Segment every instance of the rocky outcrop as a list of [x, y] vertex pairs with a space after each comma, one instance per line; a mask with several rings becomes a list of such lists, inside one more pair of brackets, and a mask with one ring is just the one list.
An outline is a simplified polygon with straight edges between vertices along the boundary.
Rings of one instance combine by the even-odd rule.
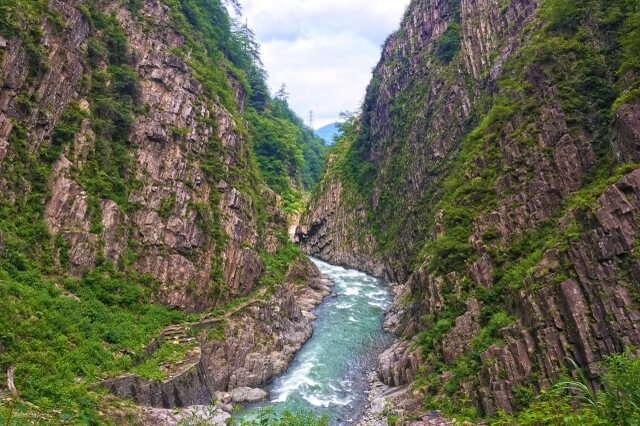
[[619, 162], [640, 162], [640, 104], [637, 103], [633, 104], [625, 104], [621, 106], [616, 113], [615, 118], [613, 143], [616, 156]]
[[[219, 327], [220, 334], [218, 339], [209, 338], [202, 341], [203, 352], [209, 374], [215, 389], [229, 391], [240, 387], [258, 388], [267, 384], [270, 379], [284, 372], [295, 354], [311, 336], [313, 315], [311, 311], [329, 292], [329, 284], [309, 260], [291, 266], [285, 281], [287, 284], [277, 289], [267, 302], [261, 302], [247, 307], [245, 311], [231, 316]], [[307, 284], [300, 285], [299, 281]]]
[[303, 217], [295, 232], [294, 240], [301, 245], [304, 252], [322, 259], [333, 264], [351, 267], [368, 273], [374, 276], [381, 277], [386, 276], [383, 262], [377, 258], [377, 243], [371, 234], [365, 229], [354, 226], [355, 221], [366, 221], [366, 212], [363, 206], [358, 206], [356, 201], [343, 199], [343, 185], [337, 180], [329, 176], [321, 183], [320, 198], [311, 201], [308, 215]]
[[480, 307], [478, 301], [472, 298], [467, 303], [467, 312], [456, 319], [454, 328], [445, 337], [442, 344], [442, 356], [444, 361], [449, 364], [453, 363], [469, 348], [471, 341], [480, 331]]
[[411, 387], [407, 386], [397, 387], [390, 387], [379, 381], [375, 374], [370, 376], [370, 383], [368, 391], [368, 406], [363, 416], [357, 423], [360, 426], [387, 426], [390, 419], [405, 419], [410, 416], [412, 420], [405, 423], [412, 426], [447, 426], [456, 424], [454, 420], [446, 419], [439, 411], [433, 411], [420, 417], [413, 415], [419, 408], [419, 403], [412, 393]]
[[[265, 299], [266, 291], [260, 291], [247, 301], [224, 314], [195, 323], [169, 327], [147, 348], [145, 359], [151, 357], [163, 342], [174, 344], [193, 346], [180, 362], [161, 366], [167, 377], [164, 381], [156, 381], [133, 375], [127, 375], [103, 381], [102, 385], [115, 394], [147, 407], [164, 408], [186, 407], [207, 404], [214, 398], [220, 398], [224, 404], [235, 403], [256, 402], [264, 399], [268, 394], [259, 388], [265, 385], [274, 377], [284, 372], [295, 354], [312, 335], [313, 310], [329, 292], [330, 284], [311, 261], [305, 258], [291, 265], [284, 283]], [[197, 339], [192, 336], [195, 330]]]
[[[51, 0], [49, 5], [52, 11], [59, 14], [68, 31], [59, 32], [49, 20], [42, 23], [43, 45], [47, 53], [47, 67], [37, 80], [31, 78], [29, 53], [24, 41], [18, 38], [11, 38], [4, 41], [0, 79], [3, 83], [0, 89], [0, 176], [14, 166], [5, 160], [9, 149], [9, 139], [15, 123], [25, 120], [30, 150], [35, 153], [45, 140], [50, 137], [55, 124], [71, 100], [77, 97], [83, 76], [87, 71], [85, 51], [90, 31], [89, 24], [80, 12], [71, 2], [59, 0]], [[38, 106], [30, 111], [24, 107], [24, 100], [34, 99]], [[0, 178], [0, 189], [4, 190], [5, 180]]]
[[[513, 297], [512, 303], [520, 321], [504, 332], [509, 337], [504, 345], [493, 347], [481, 355], [486, 366], [482, 371], [479, 402], [487, 413], [494, 413], [499, 409], [511, 411], [517, 408], [512, 393], [518, 385], [549, 386], [571, 359], [580, 364], [593, 386], [598, 386], [597, 378], [600, 373], [599, 362], [608, 354], [637, 347], [640, 343], [640, 312], [635, 298], [639, 287], [638, 262], [632, 255], [639, 233], [638, 220], [640, 213], [640, 171], [634, 171], [607, 189], [597, 202], [593, 226], [572, 242], [566, 251], [548, 251], [532, 272], [539, 288], [534, 292], [524, 290]], [[568, 267], [576, 276], [558, 283], [548, 278]]]
[[152, 407], [168, 408], [183, 407], [206, 404], [211, 400], [213, 393], [205, 370], [202, 364], [201, 349], [195, 345], [180, 364], [170, 366], [167, 379], [163, 381], [157, 381], [129, 375], [105, 381], [102, 385], [111, 392], [120, 397], [131, 400], [140, 405]]
[[398, 341], [380, 355], [378, 369], [381, 380], [384, 384], [392, 387], [396, 387], [409, 384], [415, 379], [415, 375], [421, 362], [421, 358], [420, 353], [415, 351], [410, 342], [406, 341]]

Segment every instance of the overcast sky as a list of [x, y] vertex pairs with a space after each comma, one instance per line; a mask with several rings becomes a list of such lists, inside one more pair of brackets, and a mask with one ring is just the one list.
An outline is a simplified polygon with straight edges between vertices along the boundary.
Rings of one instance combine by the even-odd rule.
[[341, 111], [352, 111], [358, 108], [361, 102], [373, 68], [379, 60], [382, 44], [388, 35], [397, 29], [408, 0], [242, 0], [243, 14], [249, 25], [254, 31], [262, 47], [262, 58], [269, 76], [269, 82], [272, 92], [278, 91], [282, 83], [286, 83], [290, 96], [289, 103], [298, 114], [308, 122], [310, 109], [314, 111], [314, 125], [316, 129], [337, 119]]

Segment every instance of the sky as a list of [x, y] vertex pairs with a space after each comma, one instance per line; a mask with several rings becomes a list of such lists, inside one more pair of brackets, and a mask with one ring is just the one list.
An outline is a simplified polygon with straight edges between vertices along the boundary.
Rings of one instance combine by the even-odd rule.
[[309, 125], [309, 111], [314, 111], [314, 128], [318, 128], [337, 120], [341, 111], [354, 111], [360, 106], [373, 68], [380, 58], [381, 46], [385, 39], [398, 28], [408, 0], [242, 0], [243, 17], [255, 33], [258, 41], [261, 45], [262, 58], [269, 76], [270, 89], [274, 93], [286, 82], [290, 105]]

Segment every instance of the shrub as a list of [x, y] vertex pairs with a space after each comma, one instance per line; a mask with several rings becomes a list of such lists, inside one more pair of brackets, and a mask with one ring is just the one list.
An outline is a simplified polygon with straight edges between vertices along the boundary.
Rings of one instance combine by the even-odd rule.
[[459, 50], [461, 45], [460, 34], [460, 24], [456, 22], [451, 22], [446, 30], [436, 43], [436, 55], [443, 63], [448, 64], [451, 62]]

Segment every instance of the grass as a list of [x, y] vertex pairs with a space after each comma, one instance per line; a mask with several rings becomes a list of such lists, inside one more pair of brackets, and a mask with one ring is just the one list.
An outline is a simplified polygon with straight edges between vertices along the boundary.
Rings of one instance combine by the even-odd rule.
[[130, 372], [144, 378], [151, 380], [160, 382], [166, 380], [168, 377], [166, 372], [162, 367], [166, 365], [172, 365], [184, 359], [187, 353], [193, 349], [196, 345], [195, 343], [190, 345], [179, 343], [168, 342], [164, 341], [161, 345], [154, 353], [151, 357], [141, 364], [134, 367]]
[[611, 425], [630, 426], [640, 424], [640, 384], [637, 379], [640, 369], [640, 359], [630, 353], [609, 356], [603, 363], [604, 373], [602, 382], [603, 388], [597, 391], [592, 389], [582, 374], [577, 370], [578, 379], [562, 379], [552, 389], [543, 391], [534, 397], [528, 407], [520, 413], [515, 415], [503, 413], [491, 421], [491, 425], [511, 425], [532, 426], [541, 424], [599, 426]]
[[0, 292], [3, 296], [3, 308], [0, 312], [0, 322], [13, 325], [0, 330], [0, 368], [4, 371], [11, 365], [16, 366], [16, 385], [22, 397], [47, 413], [57, 409], [62, 415], [73, 415], [76, 421], [98, 419], [99, 395], [91, 388], [96, 381], [129, 369], [133, 364], [132, 354], [140, 355], [144, 347], [164, 326], [189, 320], [187, 315], [151, 303], [150, 296], [143, 283], [130, 276], [119, 275], [107, 270], [97, 270], [84, 279], [66, 279], [60, 283], [41, 278], [41, 273], [26, 260], [19, 262], [0, 258]]

